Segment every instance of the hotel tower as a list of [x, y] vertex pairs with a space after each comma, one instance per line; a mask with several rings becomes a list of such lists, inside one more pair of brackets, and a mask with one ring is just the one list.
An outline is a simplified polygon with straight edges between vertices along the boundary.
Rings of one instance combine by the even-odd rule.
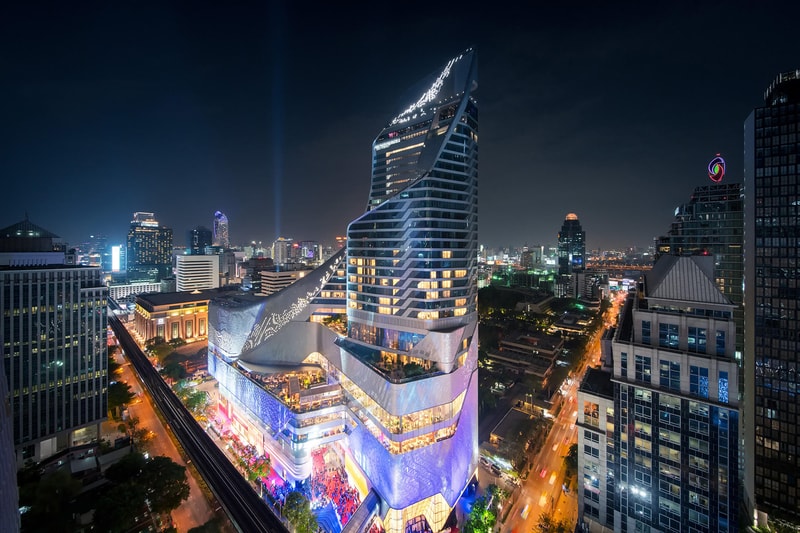
[[[477, 86], [476, 54], [468, 49], [418, 84], [402, 109], [377, 136], [372, 146], [372, 177], [366, 212], [348, 226], [347, 247], [290, 287], [264, 298], [236, 293], [210, 303], [209, 368], [220, 383], [220, 410], [248, 441], [270, 454], [273, 467], [285, 480], [303, 482], [314, 473], [314, 458], [320, 449], [338, 454], [360, 494], [362, 504], [349, 520], [344, 531], [366, 530], [377, 519], [387, 531], [441, 531], [457, 501], [476, 472], [478, 440], [477, 399], [477, 198], [478, 157], [477, 106], [471, 94]], [[291, 378], [282, 390], [276, 384], [293, 368], [313, 385], [294, 393]]]

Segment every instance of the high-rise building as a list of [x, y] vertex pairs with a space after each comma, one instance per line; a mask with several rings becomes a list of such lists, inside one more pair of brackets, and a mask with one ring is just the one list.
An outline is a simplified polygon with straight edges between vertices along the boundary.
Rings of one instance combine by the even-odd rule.
[[[220, 412], [243, 439], [268, 452], [275, 471], [290, 481], [309, 479], [320, 453], [343, 464], [363, 502], [346, 527], [364, 532], [375, 519], [389, 532], [441, 530], [478, 467], [477, 395], [477, 287], [478, 111], [472, 93], [477, 86], [476, 55], [470, 49], [421, 82], [413, 98], [376, 138], [372, 146], [373, 171], [366, 213], [348, 225], [347, 246], [321, 266], [285, 289], [269, 296], [230, 295], [209, 305], [209, 371], [220, 381]], [[314, 375], [319, 384], [300, 391], [290, 377], [286, 384], [288, 395], [276, 396], [266, 390], [281, 379], [275, 369], [291, 366]]]
[[745, 379], [745, 439], [747, 450], [746, 493], [753, 495], [762, 524], [766, 514], [800, 523], [800, 420], [797, 371], [800, 348], [800, 229], [800, 173], [798, 157], [800, 148], [800, 70], [779, 74], [764, 94], [765, 106], [754, 109], [745, 123]]
[[213, 225], [214, 229], [213, 242], [214, 246], [218, 246], [224, 249], [230, 248], [229, 232], [228, 219], [226, 215], [220, 211], [215, 211]]
[[645, 275], [627, 299], [612, 340], [611, 372], [589, 369], [578, 391], [578, 489], [580, 519], [592, 531], [704, 531], [727, 532], [738, 531], [739, 472], [738, 463], [739, 424], [737, 363], [735, 359], [733, 305], [719, 290], [715, 283], [712, 256], [662, 256]]
[[176, 258], [176, 288], [178, 292], [211, 289], [220, 287], [220, 256], [216, 255], [178, 255]]
[[66, 266], [64, 253], [52, 240], [58, 237], [26, 220], [0, 231], [0, 342], [3, 346], [3, 365], [8, 387], [14, 446], [19, 467], [28, 459], [39, 461], [72, 446], [98, 440], [100, 425], [107, 415], [107, 363], [106, 330], [107, 288], [103, 285], [99, 267]]
[[293, 258], [293, 238], [278, 237], [272, 244], [272, 258], [275, 265], [283, 265], [289, 263]]
[[213, 245], [212, 231], [204, 226], [198, 226], [189, 231], [187, 244], [190, 251], [191, 255], [202, 255], [206, 253], [206, 248]]
[[131, 223], [127, 238], [127, 271], [129, 280], [160, 280], [171, 275], [172, 263], [173, 234], [172, 229], [160, 226], [153, 213], [145, 212], [135, 212]]
[[735, 304], [734, 315], [737, 326], [736, 346], [737, 358], [741, 359], [744, 341], [743, 281], [744, 277], [743, 239], [744, 227], [744, 192], [742, 183], [717, 183], [696, 187], [688, 202], [676, 208], [673, 221], [667, 234], [656, 239], [656, 258], [666, 254], [675, 255], [711, 255], [714, 259], [714, 273], [717, 285], [722, 293]]
[[573, 213], [568, 213], [566, 218], [558, 235], [558, 266], [560, 275], [567, 275], [584, 270], [585, 266], [585, 231], [583, 231], [577, 215]]

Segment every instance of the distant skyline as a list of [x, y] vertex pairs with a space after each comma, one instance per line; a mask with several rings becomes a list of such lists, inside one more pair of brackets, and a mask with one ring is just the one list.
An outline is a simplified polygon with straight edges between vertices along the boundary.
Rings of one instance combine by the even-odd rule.
[[231, 244], [269, 243], [279, 236], [330, 243], [365, 209], [369, 189], [372, 140], [398, 111], [409, 80], [419, 79], [465, 49], [476, 47], [479, 62], [480, 148], [479, 242], [492, 248], [553, 243], [567, 213], [576, 212], [586, 233], [586, 249], [647, 246], [668, 229], [675, 206], [687, 201], [695, 186], [709, 184], [705, 166], [719, 152], [727, 161], [726, 183], [743, 181], [743, 123], [777, 73], [800, 68], [800, 42], [793, 37], [800, 9], [796, 2], [570, 3], [566, 8], [549, 3], [507, 4], [463, 3], [454, 11], [449, 3], [409, 2], [399, 5], [308, 4], [273, 1], [229, 5], [207, 2], [179, 3], [12, 4], [0, 22], [4, 83], [0, 85], [3, 153], [0, 164], [3, 183], [1, 228], [26, 217], [74, 245], [100, 233], [122, 243], [134, 211], [149, 211], [174, 231], [176, 244], [185, 244], [187, 230], [199, 225], [210, 227], [218, 209], [229, 217]]

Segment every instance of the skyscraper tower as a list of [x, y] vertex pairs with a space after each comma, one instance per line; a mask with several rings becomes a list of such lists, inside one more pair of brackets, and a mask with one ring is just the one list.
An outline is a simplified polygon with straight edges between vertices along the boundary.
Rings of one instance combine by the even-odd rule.
[[800, 350], [800, 236], [800, 171], [798, 157], [800, 153], [800, 70], [779, 74], [764, 94], [765, 106], [754, 109], [745, 122], [745, 370], [745, 398], [748, 402], [745, 414], [746, 445], [753, 453], [748, 452], [746, 491], [754, 491], [756, 508], [761, 512], [800, 523], [800, 439], [800, 403], [798, 399], [798, 354]]
[[582, 228], [577, 215], [574, 213], [568, 213], [566, 218], [558, 235], [558, 258], [559, 274], [564, 275], [571, 274], [585, 270], [585, 233]]
[[214, 215], [214, 245], [222, 247], [224, 249], [230, 248], [228, 221], [228, 219], [225, 214], [220, 211], [216, 211]]
[[173, 229], [160, 226], [153, 213], [147, 212], [135, 212], [127, 237], [127, 272], [130, 280], [159, 280], [171, 274], [172, 267]]
[[[307, 480], [318, 467], [317, 460], [335, 449], [362, 496], [361, 506], [350, 518], [346, 530], [367, 531], [373, 523], [389, 532], [440, 531], [478, 467], [477, 283], [478, 109], [471, 95], [477, 85], [476, 53], [470, 49], [421, 82], [408, 105], [378, 135], [372, 146], [372, 184], [366, 212], [348, 226], [346, 249], [339, 250], [323, 265], [278, 292], [267, 296], [223, 294], [209, 304], [208, 367], [219, 383], [221, 414], [247, 422], [230, 426], [243, 438], [269, 454], [273, 469], [290, 482]], [[299, 392], [298, 401], [267, 391], [259, 380], [277, 367], [315, 368], [325, 380], [313, 390]], [[347, 321], [340, 316], [347, 307]]]
[[714, 274], [717, 285], [722, 293], [735, 305], [734, 316], [737, 328], [736, 342], [737, 360], [741, 359], [744, 342], [743, 282], [744, 272], [743, 244], [744, 216], [744, 192], [742, 183], [716, 183], [696, 187], [688, 202], [676, 208], [674, 219], [667, 234], [656, 239], [656, 258], [666, 254], [673, 255], [710, 255], [714, 257]]
[[[339, 345], [352, 356], [384, 359], [399, 368], [419, 367], [422, 373], [411, 381], [398, 374], [385, 374], [378, 410], [381, 414], [375, 429], [389, 445], [371, 445], [372, 453], [360, 455], [357, 460], [391, 509], [383, 521], [389, 531], [404, 531], [417, 520], [439, 530], [474, 471], [477, 458], [477, 283], [478, 109], [471, 92], [477, 87], [476, 55], [472, 49], [453, 59], [422, 83], [422, 92], [414, 95], [415, 100], [397, 115], [374, 141], [372, 151], [373, 171], [367, 212], [349, 225], [347, 235], [348, 337]], [[366, 386], [354, 377], [355, 385]]]
[[193, 255], [201, 255], [205, 254], [205, 248], [212, 245], [213, 242], [212, 231], [204, 226], [198, 226], [189, 231], [188, 240], [188, 245], [192, 256]]
[[[2, 358], [7, 387], [17, 466], [22, 466], [26, 460], [40, 461], [69, 447], [99, 439], [100, 424], [107, 416], [107, 390], [108, 385], [106, 335], [107, 287], [102, 283], [100, 267], [66, 266], [64, 253], [53, 246], [54, 235], [26, 220], [0, 231], [0, 339], [5, 347]], [[3, 396], [0, 409], [5, 409]]]

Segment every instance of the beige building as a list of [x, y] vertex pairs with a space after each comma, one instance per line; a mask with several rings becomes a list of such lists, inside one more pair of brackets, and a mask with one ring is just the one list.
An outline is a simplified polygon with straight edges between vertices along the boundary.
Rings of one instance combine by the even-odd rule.
[[181, 338], [189, 342], [207, 338], [208, 325], [208, 303], [214, 291], [193, 291], [188, 292], [154, 293], [140, 295], [136, 297], [134, 326], [135, 330], [140, 337], [145, 340], [160, 336], [168, 341], [177, 338]]

